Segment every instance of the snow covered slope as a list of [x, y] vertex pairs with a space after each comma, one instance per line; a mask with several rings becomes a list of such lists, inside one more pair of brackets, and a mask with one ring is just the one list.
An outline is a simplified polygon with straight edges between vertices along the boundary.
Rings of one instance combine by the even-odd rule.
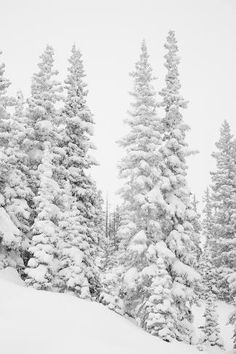
[[195, 348], [176, 342], [169, 344], [146, 333], [129, 321], [112, 312], [99, 304], [77, 299], [73, 296], [33, 290], [25, 287], [13, 269], [9, 268], [0, 272], [0, 336], [1, 340], [0, 349], [1, 353], [6, 354], [100, 354], [200, 354]]

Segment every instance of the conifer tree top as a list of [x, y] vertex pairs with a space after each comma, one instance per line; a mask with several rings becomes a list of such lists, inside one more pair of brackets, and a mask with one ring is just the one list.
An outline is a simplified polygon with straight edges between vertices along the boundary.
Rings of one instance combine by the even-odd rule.
[[134, 87], [133, 92], [130, 94], [136, 98], [135, 103], [130, 104], [133, 108], [133, 112], [129, 112], [132, 116], [143, 115], [144, 107], [146, 110], [146, 114], [148, 109], [151, 114], [155, 113], [156, 105], [156, 93], [153, 86], [152, 87], [152, 82], [155, 78], [153, 74], [151, 66], [149, 62], [149, 55], [148, 55], [146, 42], [143, 40], [141, 47], [141, 52], [139, 60], [135, 66], [136, 71], [129, 73], [134, 79]]
[[178, 50], [177, 42], [174, 31], [169, 31], [165, 45], [167, 52], [164, 57], [166, 60], [165, 64], [164, 64], [167, 69], [167, 73], [165, 78], [166, 86], [161, 90], [160, 94], [163, 98], [162, 104], [160, 105], [164, 107], [166, 112], [169, 113], [163, 121], [163, 123], [166, 129], [171, 125], [180, 123], [182, 119], [182, 115], [178, 111], [179, 108], [186, 108], [187, 103], [180, 94], [179, 91], [181, 87], [179, 79], [179, 75], [178, 66], [180, 59], [177, 54]]
[[68, 115], [72, 117], [77, 115], [85, 110], [89, 113], [82, 117], [88, 122], [92, 123], [92, 115], [87, 106], [86, 105], [86, 97], [88, 93], [87, 85], [84, 81], [85, 74], [82, 56], [80, 50], [76, 48], [75, 44], [73, 44], [71, 52], [71, 56], [69, 59], [68, 75], [65, 81], [65, 87], [67, 94], [65, 102], [65, 110]]
[[49, 115], [55, 115], [55, 109], [54, 105], [57, 101], [61, 99], [60, 93], [62, 90], [60, 83], [53, 78], [58, 75], [58, 71], [53, 69], [54, 63], [54, 52], [53, 48], [49, 45], [47, 45], [45, 50], [40, 57], [40, 61], [38, 65], [39, 71], [33, 75], [31, 89], [31, 97], [29, 101], [29, 106], [31, 111], [37, 112], [37, 118], [43, 119], [47, 119]]
[[[10, 81], [4, 77], [5, 69], [5, 64], [3, 63], [1, 64], [0, 65], [0, 97], [5, 95], [6, 93], [7, 88], [10, 86]], [[0, 56], [2, 54], [1, 50], [0, 52]]]

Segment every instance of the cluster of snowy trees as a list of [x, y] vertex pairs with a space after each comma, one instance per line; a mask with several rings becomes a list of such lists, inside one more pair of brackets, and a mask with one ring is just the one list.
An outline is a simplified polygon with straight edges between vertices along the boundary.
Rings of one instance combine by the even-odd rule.
[[[140, 59], [136, 64], [135, 71], [131, 74], [134, 80], [133, 99], [129, 113], [130, 117], [126, 121], [129, 127], [129, 133], [119, 143], [124, 149], [124, 156], [119, 166], [121, 178], [125, 181], [120, 192], [123, 202], [122, 207], [111, 216], [111, 225], [115, 224], [118, 228], [111, 228], [108, 256], [105, 268], [103, 284], [106, 284], [104, 299], [108, 306], [119, 313], [124, 313], [136, 319], [142, 328], [166, 341], [175, 339], [189, 343], [196, 343], [193, 325], [192, 305], [202, 299], [206, 300], [205, 325], [201, 328], [203, 333], [200, 343], [201, 350], [205, 345], [223, 347], [217, 316], [217, 299], [232, 302], [235, 295], [236, 274], [233, 262], [235, 245], [234, 217], [236, 172], [235, 167], [236, 157], [235, 142], [230, 132], [226, 133], [230, 126], [224, 121], [222, 132], [224, 143], [220, 142], [216, 144], [221, 152], [213, 154], [217, 161], [216, 172], [212, 173], [212, 182], [211, 191], [207, 190], [204, 201], [203, 219], [201, 223], [195, 196], [189, 191], [186, 181], [186, 158], [190, 153], [184, 137], [189, 127], [183, 122], [182, 111], [188, 105], [180, 93], [181, 88], [178, 69], [179, 59], [175, 34], [171, 31], [167, 37], [165, 61], [167, 72], [165, 79], [165, 86], [161, 91], [159, 100], [153, 84], [154, 79], [145, 42], [142, 43]], [[117, 219], [119, 223], [113, 223]]]
[[[128, 134], [119, 142], [124, 149], [124, 156], [119, 166], [120, 174], [124, 181], [122, 190], [120, 191], [123, 202], [122, 209], [122, 221], [117, 234], [118, 249], [116, 255], [112, 254], [113, 261], [107, 263], [106, 279], [114, 293], [114, 300], [110, 306], [133, 317], [147, 331], [168, 341], [175, 339], [189, 343], [194, 343], [193, 317], [191, 308], [197, 297], [196, 290], [200, 277], [196, 269], [199, 256], [199, 232], [196, 227], [199, 218], [186, 183], [186, 156], [191, 153], [188, 149], [185, 137], [188, 126], [183, 122], [182, 109], [186, 108], [187, 104], [180, 92], [181, 88], [178, 69], [179, 60], [177, 43], [174, 32], [170, 31], [167, 38], [166, 45], [165, 66], [167, 70], [165, 81], [165, 87], [161, 90], [159, 102], [153, 84], [154, 78], [145, 42], [142, 43], [140, 57], [132, 74], [134, 85], [132, 94], [133, 100], [127, 121], [129, 128]], [[117, 295], [122, 301], [117, 302]]]
[[[90, 155], [93, 148], [92, 139], [94, 122], [86, 100], [88, 94], [81, 52], [73, 45], [66, 79], [63, 84], [57, 81], [58, 72], [54, 69], [54, 53], [52, 47], [47, 46], [38, 63], [38, 72], [33, 75], [30, 98], [25, 99], [20, 91], [16, 98], [6, 95], [10, 83], [5, 77], [5, 65], [0, 65], [0, 160], [1, 170], [0, 201], [2, 210], [15, 226], [14, 237], [8, 238], [1, 225], [0, 234], [0, 269], [9, 265], [16, 267], [27, 284], [37, 289], [72, 293], [79, 297], [101, 302], [119, 314], [132, 317], [146, 331], [167, 341], [176, 340], [197, 345], [193, 325], [192, 306], [202, 298], [206, 300], [205, 324], [201, 344], [223, 347], [216, 315], [216, 299], [233, 302], [236, 291], [235, 229], [236, 225], [236, 144], [227, 121], [223, 124], [217, 150], [213, 155], [216, 160], [216, 171], [212, 173], [212, 183], [205, 196], [204, 218], [201, 226], [196, 200], [190, 192], [186, 182], [187, 166], [186, 157], [191, 154], [186, 141], [186, 133], [189, 128], [183, 120], [182, 110], [187, 108], [187, 103], [181, 94], [178, 48], [174, 32], [170, 30], [165, 45], [165, 84], [158, 96], [153, 83], [155, 79], [149, 60], [146, 43], [142, 43], [140, 57], [131, 76], [133, 80], [132, 102], [127, 121], [128, 132], [119, 143], [125, 153], [119, 165], [120, 177], [124, 180], [120, 194], [123, 203], [111, 213], [104, 209], [101, 194], [90, 175], [90, 168], [97, 163]], [[231, 322], [236, 320], [233, 314]]]
[[14, 264], [20, 271], [27, 284], [39, 289], [70, 291], [83, 298], [97, 298], [100, 286], [96, 260], [99, 254], [100, 240], [103, 234], [99, 232], [102, 221], [102, 210], [100, 193], [89, 174], [90, 167], [96, 163], [90, 155], [90, 150], [94, 148], [91, 139], [93, 132], [93, 118], [86, 101], [87, 89], [84, 79], [83, 63], [80, 51], [73, 46], [69, 64], [67, 77], [63, 85], [56, 80], [58, 73], [54, 68], [54, 53], [52, 47], [47, 46], [40, 59], [38, 72], [32, 76], [31, 96], [26, 100], [20, 92], [16, 99], [7, 97], [6, 91], [10, 83], [4, 77], [4, 65], [0, 66], [0, 105], [1, 189], [1, 205], [21, 232], [9, 245], [2, 237], [1, 244], [5, 254], [1, 261], [1, 267], [13, 262], [11, 255], [13, 250], [18, 256]]

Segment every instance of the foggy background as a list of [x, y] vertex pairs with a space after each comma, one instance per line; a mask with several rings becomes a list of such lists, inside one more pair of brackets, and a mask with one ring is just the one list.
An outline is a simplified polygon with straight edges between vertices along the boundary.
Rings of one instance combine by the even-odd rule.
[[188, 109], [183, 111], [184, 120], [192, 128], [188, 135], [188, 141], [191, 148], [199, 150], [199, 154], [188, 159], [189, 167], [188, 179], [190, 188], [199, 200], [210, 181], [210, 170], [214, 170], [214, 160], [211, 156], [215, 142], [218, 138], [220, 126], [224, 119], [228, 120], [232, 128], [232, 132], [236, 135], [236, 101], [235, 97], [236, 69], [236, 0], [230, 0], [111, 0], [87, 1], [75, 0], [60, 1], [52, 0], [10, 0], [6, 1], [0, 0], [0, 48], [3, 52], [0, 61], [6, 63], [6, 76], [12, 83], [8, 93], [15, 94], [20, 88], [26, 96], [30, 94], [31, 77], [33, 73], [38, 71], [37, 63], [47, 44], [51, 44], [55, 51], [55, 68], [59, 70], [59, 79], [64, 80], [73, 42], [82, 51], [89, 92], [88, 99], [89, 106], [94, 114], [95, 128], [94, 142], [97, 148], [94, 155], [101, 165], [93, 169], [93, 175], [104, 194], [108, 193], [111, 205], [119, 201], [115, 193], [121, 184], [118, 178], [117, 164], [121, 157], [122, 151], [116, 143], [126, 131], [123, 121], [126, 117], [132, 99], [128, 93], [132, 88], [132, 79], [129, 75], [138, 59], [142, 39], [146, 39], [151, 63], [157, 78], [155, 85], [158, 92], [163, 87], [166, 71], [163, 65], [165, 51], [163, 46], [169, 29], [175, 30], [181, 59], [179, 70], [183, 96], [189, 101]]

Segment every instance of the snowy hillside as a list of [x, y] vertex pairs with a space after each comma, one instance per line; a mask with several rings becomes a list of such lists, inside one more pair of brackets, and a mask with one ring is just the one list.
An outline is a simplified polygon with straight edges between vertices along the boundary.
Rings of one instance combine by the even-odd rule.
[[70, 354], [94, 354], [162, 354], [195, 354], [199, 353], [195, 348], [175, 342], [168, 344], [157, 338], [146, 333], [129, 321], [112, 312], [99, 304], [77, 299], [73, 296], [33, 290], [25, 287], [13, 269], [9, 268], [0, 272], [0, 318], [1, 352], [5, 354]]
[[[130, 75], [132, 79], [128, 115], [124, 117], [125, 129], [116, 140], [120, 149], [120, 158], [107, 149], [117, 163], [118, 174], [122, 182], [113, 187], [118, 191], [119, 201], [116, 206], [108, 196], [109, 184], [101, 191], [92, 169], [105, 162], [94, 159], [97, 108], [90, 110], [89, 93], [83, 56], [77, 44], [73, 44], [64, 77], [57, 71], [53, 46], [48, 44], [40, 56], [36, 71], [32, 75], [31, 85], [26, 98], [20, 91], [14, 97], [7, 91], [11, 83], [5, 75], [5, 64], [0, 60], [0, 341], [0, 354], [195, 354], [200, 352], [213, 354], [236, 353], [236, 307], [234, 302], [236, 291], [236, 139], [229, 123], [224, 120], [212, 156], [215, 161], [208, 187], [204, 195], [202, 209], [198, 207], [199, 201], [188, 182], [188, 157], [194, 153], [188, 144], [187, 133], [191, 124], [183, 117], [189, 101], [182, 94], [182, 77], [177, 36], [174, 30], [169, 30], [164, 45], [164, 63], [165, 73], [160, 88], [156, 86], [156, 69], [152, 68], [147, 42], [142, 40], [139, 56]], [[115, 116], [111, 111], [107, 117], [103, 140], [109, 140], [111, 148], [115, 141], [109, 133], [115, 126], [110, 118]], [[199, 181], [204, 169], [203, 165], [195, 176]], [[114, 112], [122, 103], [119, 99], [113, 107]], [[108, 106], [105, 90], [103, 105]], [[193, 307], [198, 299], [201, 306]], [[195, 133], [198, 138], [200, 131], [195, 128]], [[230, 315], [231, 325], [226, 326]], [[106, 59], [112, 60], [107, 51]]]

